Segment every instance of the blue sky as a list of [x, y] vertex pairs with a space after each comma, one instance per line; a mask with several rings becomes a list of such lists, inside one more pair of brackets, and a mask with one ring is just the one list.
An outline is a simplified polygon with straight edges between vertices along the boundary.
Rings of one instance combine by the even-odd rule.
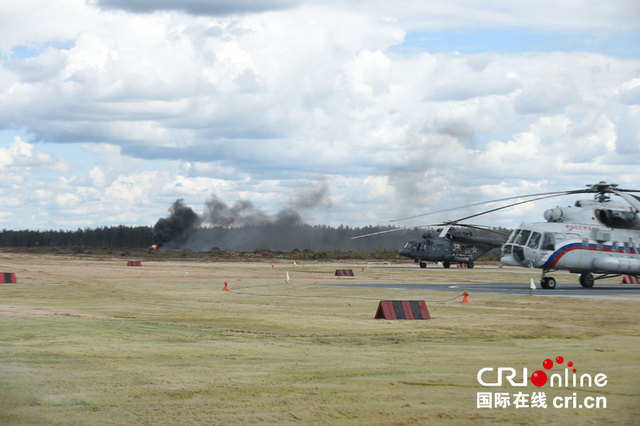
[[[0, 227], [12, 229], [70, 229], [116, 225], [153, 225], [179, 197], [199, 211], [213, 195], [229, 204], [247, 200], [268, 216], [310, 194], [323, 194], [299, 212], [305, 221], [314, 224], [365, 226], [428, 211], [520, 194], [578, 188], [602, 180], [637, 188], [637, 165], [640, 161], [640, 5], [626, 0], [596, 4], [578, 0], [560, 3], [551, 1], [487, 2], [480, 7], [466, 0], [422, 2], [352, 2], [285, 0], [274, 2], [230, 2], [223, 0], [164, 1], [75, 0], [54, 4], [43, 0], [9, 1], [0, 6], [0, 196], [6, 201], [0, 209]], [[482, 219], [487, 224], [514, 226], [523, 221], [538, 220], [547, 205], [523, 206]]]
[[623, 58], [640, 58], [640, 34], [636, 32], [617, 32], [598, 35], [590, 32], [584, 32], [538, 31], [533, 29], [513, 28], [506, 28], [484, 29], [469, 31], [412, 31], [408, 32], [403, 42], [395, 47], [398, 52], [409, 54], [424, 51], [435, 53], [458, 52], [465, 54], [474, 54], [488, 52], [511, 54], [525, 51], [536, 52], [554, 52], [558, 51], [598, 53]]
[[37, 58], [48, 48], [59, 50], [69, 50], [74, 46], [74, 42], [71, 39], [66, 41], [57, 41], [41, 42], [25, 45], [20, 45], [13, 47], [8, 55], [9, 56], [14, 59], [20, 59]]

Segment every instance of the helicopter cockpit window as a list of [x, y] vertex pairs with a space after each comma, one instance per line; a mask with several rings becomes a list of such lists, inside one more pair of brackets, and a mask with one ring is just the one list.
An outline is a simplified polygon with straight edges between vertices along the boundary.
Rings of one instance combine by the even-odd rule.
[[514, 243], [517, 245], [525, 245], [530, 236], [531, 232], [530, 230], [522, 230], [519, 234]]
[[527, 245], [529, 247], [534, 249], [538, 248], [540, 241], [541, 238], [541, 234], [537, 232], [533, 232], [533, 233]]
[[518, 235], [519, 235], [520, 231], [521, 230], [517, 229], [513, 231], [509, 237], [506, 243], [508, 244], [513, 243]]
[[555, 248], [555, 235], [551, 233], [545, 233], [544, 236], [541, 248], [543, 250], [554, 250]]

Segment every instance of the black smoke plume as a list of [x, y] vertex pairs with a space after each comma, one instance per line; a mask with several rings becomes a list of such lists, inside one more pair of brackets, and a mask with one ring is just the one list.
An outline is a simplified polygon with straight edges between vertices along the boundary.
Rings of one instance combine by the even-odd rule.
[[154, 242], [165, 249], [178, 250], [205, 251], [216, 249], [228, 251], [249, 251], [264, 249], [277, 251], [306, 250], [318, 251], [327, 250], [340, 250], [375, 251], [381, 249], [393, 250], [401, 247], [406, 236], [404, 232], [387, 234], [371, 239], [350, 240], [350, 237], [390, 228], [351, 228], [342, 226], [335, 228], [324, 225], [308, 225], [302, 215], [315, 207], [331, 208], [327, 185], [322, 183], [313, 190], [293, 198], [287, 205], [275, 214], [267, 214], [257, 208], [249, 201], [241, 200], [229, 205], [213, 194], [205, 204], [204, 210], [200, 216], [190, 208], [184, 205], [181, 199], [177, 200], [170, 209], [171, 216], [159, 220], [154, 227]]
[[204, 221], [214, 226], [232, 226], [255, 225], [269, 222], [271, 218], [255, 208], [251, 202], [242, 200], [237, 202], [231, 207], [219, 199], [216, 195], [212, 195], [211, 199], [205, 203], [205, 211], [203, 214]]
[[240, 200], [230, 207], [214, 194], [205, 204], [205, 211], [203, 214], [203, 222], [207, 223], [213, 226], [247, 226], [273, 224], [295, 226], [303, 224], [302, 217], [299, 211], [306, 211], [319, 206], [331, 207], [327, 183], [322, 183], [313, 190], [306, 194], [298, 196], [290, 202], [290, 207], [283, 208], [274, 216], [267, 215], [255, 207], [250, 201]]
[[190, 207], [185, 206], [182, 199], [178, 199], [173, 204], [169, 210], [170, 216], [166, 218], [162, 218], [157, 221], [153, 228], [153, 239], [155, 244], [162, 246], [169, 242], [174, 242], [178, 244], [183, 244], [187, 242], [195, 230], [200, 225], [201, 220], [197, 213], [193, 211]]

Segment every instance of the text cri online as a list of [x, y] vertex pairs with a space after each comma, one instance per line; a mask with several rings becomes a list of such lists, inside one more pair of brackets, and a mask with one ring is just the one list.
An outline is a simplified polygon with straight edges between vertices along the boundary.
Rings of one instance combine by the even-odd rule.
[[[519, 376], [515, 369], [510, 367], [499, 367], [496, 372], [491, 368], [483, 368], [478, 371], [477, 378], [479, 384], [488, 387], [498, 387], [503, 386], [503, 379], [512, 386], [517, 387], [523, 387], [528, 385], [529, 376], [527, 367], [522, 368], [522, 372]], [[564, 374], [551, 374], [549, 382], [549, 387], [586, 387], [590, 388], [593, 386], [601, 388], [605, 386], [608, 382], [607, 377], [604, 373], [599, 373], [594, 376], [590, 374], [585, 374], [579, 375], [575, 373], [570, 373], [568, 369], [564, 369]], [[536, 384], [537, 387], [547, 383], [546, 380], [541, 384]], [[490, 380], [484, 379], [486, 375]]]
[[554, 397], [552, 401], [553, 407], [558, 408], [581, 408], [592, 409], [607, 408], [607, 400], [605, 396], [599, 396], [595, 397], [591, 396], [587, 396], [582, 399], [582, 403], [579, 403], [580, 399], [574, 391], [573, 396], [558, 396]]
[[536, 392], [528, 393], [520, 392], [513, 394], [501, 392], [477, 392], [477, 408], [505, 408], [512, 407], [517, 409], [524, 408], [548, 408], [551, 406], [558, 409], [607, 409], [607, 398], [604, 396], [587, 396], [583, 398], [579, 397], [575, 392], [570, 396], [558, 396], [547, 399], [546, 392]]
[[583, 389], [604, 388], [608, 382], [607, 376], [602, 373], [592, 375], [587, 373], [583, 374], [576, 374], [575, 370], [571, 371], [565, 369], [561, 372], [550, 375], [549, 381], [544, 373], [544, 380], [539, 382], [533, 379], [537, 371], [531, 377], [526, 367], [519, 372], [515, 369], [510, 367], [501, 367], [497, 368], [484, 368], [479, 370], [477, 376], [478, 383], [485, 387], [500, 387], [504, 386], [519, 387], [529, 387], [529, 378], [538, 391], [529, 394], [522, 392], [514, 394], [499, 392], [477, 392], [477, 408], [505, 408], [509, 407], [522, 408], [528, 407], [535, 408], [546, 408], [550, 407], [559, 408], [590, 409], [607, 408], [607, 396], [591, 396], [579, 397], [575, 391], [570, 395], [557, 396], [548, 398], [543, 389], [567, 390], [578, 387]]

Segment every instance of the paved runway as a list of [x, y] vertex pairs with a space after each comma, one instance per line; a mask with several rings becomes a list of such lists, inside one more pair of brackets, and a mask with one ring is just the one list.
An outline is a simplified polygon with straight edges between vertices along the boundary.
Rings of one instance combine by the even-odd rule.
[[[457, 284], [453, 283], [443, 284], [436, 283], [432, 284], [414, 284], [382, 283], [369, 284], [363, 283], [357, 284], [341, 283], [339, 284], [321, 284], [324, 285], [389, 289], [400, 290], [419, 290], [452, 291], [461, 292], [467, 289], [470, 293], [474, 292], [523, 295], [530, 295], [529, 283], [471, 283]], [[601, 297], [609, 299], [634, 300], [640, 301], [640, 297], [627, 297], [631, 296], [640, 296], [640, 285], [624, 284], [600, 284], [596, 283], [593, 288], [584, 288], [578, 284], [568, 284], [558, 283], [555, 289], [543, 289], [536, 283], [537, 289], [531, 293], [536, 296], [592, 297]]]

